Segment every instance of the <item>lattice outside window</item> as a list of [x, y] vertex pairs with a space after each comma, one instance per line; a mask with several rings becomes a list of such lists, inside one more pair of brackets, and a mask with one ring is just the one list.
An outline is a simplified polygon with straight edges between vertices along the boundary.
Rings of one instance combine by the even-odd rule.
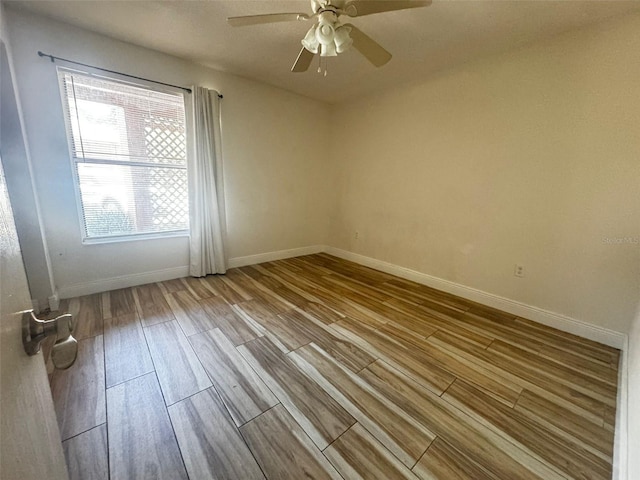
[[61, 87], [84, 240], [111, 239], [122, 237], [163, 234], [188, 231], [187, 154], [185, 113], [183, 94], [156, 90], [59, 68], [59, 78]]

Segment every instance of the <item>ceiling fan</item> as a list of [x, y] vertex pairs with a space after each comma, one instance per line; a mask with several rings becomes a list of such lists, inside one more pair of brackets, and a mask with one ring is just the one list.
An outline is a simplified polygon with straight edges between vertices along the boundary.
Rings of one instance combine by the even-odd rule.
[[339, 19], [342, 14], [352, 18], [398, 10], [430, 6], [430, 0], [311, 0], [312, 14], [296, 13], [278, 13], [246, 16], [228, 17], [227, 22], [234, 27], [271, 23], [294, 21], [315, 21], [301, 42], [303, 46], [291, 70], [293, 72], [306, 72], [317, 53], [322, 57], [328, 57], [335, 56], [345, 51], [352, 46], [376, 67], [381, 67], [391, 59], [392, 55], [374, 40], [359, 29], [350, 23], [342, 24]]

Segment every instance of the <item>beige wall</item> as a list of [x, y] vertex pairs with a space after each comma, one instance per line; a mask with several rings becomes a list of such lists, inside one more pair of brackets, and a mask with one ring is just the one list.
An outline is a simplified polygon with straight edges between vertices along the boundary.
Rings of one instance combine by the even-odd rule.
[[[335, 150], [336, 208], [332, 217], [331, 241], [334, 246], [622, 332], [627, 332], [637, 303], [640, 274], [640, 124], [640, 15], [564, 35], [508, 54], [463, 66], [414, 85], [340, 106], [333, 111]], [[514, 277], [515, 263], [526, 266], [526, 278]], [[610, 244], [606, 239], [631, 238], [634, 243]]]
[[38, 50], [83, 62], [179, 85], [197, 84], [223, 92], [223, 146], [227, 208], [229, 257], [237, 257], [325, 243], [329, 217], [326, 202], [328, 179], [324, 174], [321, 138], [313, 133], [323, 130], [329, 121], [329, 108], [324, 104], [269, 86], [206, 68], [195, 64], [40, 17], [7, 8], [6, 12], [18, 83], [35, 174], [35, 182], [39, 192], [56, 284], [63, 292], [74, 286], [85, 285], [115, 277], [125, 277], [163, 270], [176, 271], [188, 265], [188, 241], [186, 237], [82, 246], [79, 222], [72, 183], [71, 169], [55, 66], [37, 55]]

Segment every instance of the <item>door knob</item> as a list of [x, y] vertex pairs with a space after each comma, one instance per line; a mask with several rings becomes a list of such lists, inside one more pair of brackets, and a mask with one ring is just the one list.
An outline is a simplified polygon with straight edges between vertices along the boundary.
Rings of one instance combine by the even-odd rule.
[[55, 335], [56, 339], [52, 352], [52, 362], [57, 369], [67, 369], [74, 363], [77, 357], [78, 347], [77, 340], [72, 336], [73, 326], [72, 315], [68, 314], [62, 315], [52, 320], [38, 320], [32, 310], [23, 311], [22, 322], [22, 331], [23, 343], [25, 351], [28, 355], [32, 356], [36, 354], [40, 351], [42, 342], [49, 336]]

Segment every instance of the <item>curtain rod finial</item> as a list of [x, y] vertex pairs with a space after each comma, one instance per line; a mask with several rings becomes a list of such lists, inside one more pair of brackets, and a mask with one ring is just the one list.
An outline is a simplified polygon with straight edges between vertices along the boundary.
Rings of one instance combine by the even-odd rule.
[[51, 62], [53, 63], [54, 61], [54, 57], [52, 55], [46, 54], [41, 51], [39, 51], [37, 52], [40, 57], [49, 57]]

